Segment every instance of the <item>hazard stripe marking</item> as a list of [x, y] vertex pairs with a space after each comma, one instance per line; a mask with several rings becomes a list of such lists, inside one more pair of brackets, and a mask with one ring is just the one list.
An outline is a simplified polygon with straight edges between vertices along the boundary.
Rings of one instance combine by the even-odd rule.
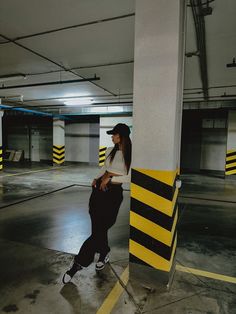
[[99, 151], [100, 152], [105, 152], [106, 151], [106, 147], [102, 147], [104, 148], [100, 148]]
[[175, 237], [171, 259], [167, 260], [148, 249], [136, 242], [131, 239], [129, 243], [130, 247], [130, 253], [149, 265], [157, 269], [168, 272], [170, 271], [174, 256], [177, 242], [177, 240]]
[[155, 179], [140, 172], [135, 170], [136, 169], [132, 169], [132, 173], [131, 175], [132, 179], [132, 183], [137, 185], [164, 198], [170, 200], [168, 201], [172, 201], [175, 192], [173, 186], [171, 186]]
[[153, 222], [170, 231], [171, 231], [176, 211], [178, 206], [176, 201], [174, 209], [172, 216], [171, 217], [152, 207], [148, 205], [133, 198], [131, 198], [131, 210], [137, 214]]
[[134, 212], [130, 211], [130, 225], [141, 231], [146, 234], [155, 239], [170, 247], [171, 245], [177, 221], [177, 211], [176, 213], [171, 232], [146, 219], [141, 216], [134, 213]]
[[171, 217], [173, 213], [178, 194], [178, 189], [175, 190], [175, 193], [173, 197], [173, 200], [171, 201], [155, 193], [149, 191], [139, 186], [132, 183], [131, 184], [131, 197], [138, 200], [139, 201], [144, 203], [151, 207], [156, 209], [162, 212]]
[[229, 157], [226, 158], [226, 164], [228, 164], [232, 162], [236, 161], [236, 155]]
[[171, 247], [170, 247], [155, 239], [137, 229], [131, 226], [130, 229], [130, 238], [134, 241], [142, 245], [146, 248], [152, 251], [158, 255], [168, 260], [172, 259], [171, 258], [172, 251], [175, 237], [175, 233], [172, 242]]
[[227, 157], [236, 156], [236, 151], [234, 150], [228, 150], [226, 155]]
[[236, 167], [236, 161], [229, 164], [226, 164], [226, 170], [228, 170], [228, 169]]

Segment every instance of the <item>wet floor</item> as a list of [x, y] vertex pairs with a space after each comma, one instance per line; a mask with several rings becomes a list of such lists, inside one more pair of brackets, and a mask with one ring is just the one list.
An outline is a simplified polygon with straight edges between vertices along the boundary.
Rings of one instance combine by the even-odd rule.
[[[5, 313], [15, 312], [20, 313], [96, 313], [128, 264], [129, 206], [129, 192], [124, 190], [124, 198], [116, 224], [111, 230], [109, 235], [111, 248], [111, 263], [99, 274], [94, 271], [94, 264], [74, 277], [73, 282], [65, 286], [61, 285], [61, 276], [73, 257], [90, 233], [90, 224], [88, 212], [88, 201], [91, 190], [90, 184], [97, 171], [96, 167], [84, 165], [70, 165], [56, 169], [47, 165], [37, 165], [21, 168], [8, 167], [0, 175], [0, 246], [1, 250], [0, 265], [0, 312]], [[178, 228], [178, 242], [176, 260], [179, 265], [236, 278], [236, 181], [225, 181], [223, 178], [185, 174], [179, 200], [180, 210]], [[152, 291], [131, 280], [111, 312], [114, 313], [236, 313], [236, 289], [235, 284], [192, 274], [176, 271], [171, 291], [158, 290]]]

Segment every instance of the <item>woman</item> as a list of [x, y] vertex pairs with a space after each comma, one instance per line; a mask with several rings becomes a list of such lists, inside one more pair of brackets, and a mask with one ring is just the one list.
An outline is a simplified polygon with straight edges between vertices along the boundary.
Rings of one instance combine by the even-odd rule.
[[75, 256], [73, 266], [63, 275], [63, 283], [68, 283], [79, 269], [80, 271], [83, 267], [87, 267], [93, 262], [95, 253], [99, 253], [99, 258], [96, 264], [95, 269], [99, 271], [103, 269], [109, 260], [109, 255], [110, 249], [108, 245], [108, 230], [115, 223], [120, 206], [123, 199], [123, 194], [122, 183], [130, 182], [131, 147], [130, 130], [126, 124], [119, 123], [111, 130], [106, 132], [108, 134], [112, 134], [112, 140], [115, 145], [113, 148], [108, 148], [106, 152], [106, 158], [105, 163], [97, 177], [92, 181], [92, 193], [89, 202], [89, 213], [91, 218], [92, 232], [91, 236], [84, 242], [77, 256]]

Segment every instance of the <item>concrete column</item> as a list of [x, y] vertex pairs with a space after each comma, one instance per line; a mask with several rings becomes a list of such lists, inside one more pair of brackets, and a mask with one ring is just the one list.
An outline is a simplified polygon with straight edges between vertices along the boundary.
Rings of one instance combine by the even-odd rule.
[[229, 176], [231, 175], [235, 175], [236, 173], [236, 111], [230, 110], [228, 114], [228, 124], [227, 143], [226, 162], [226, 166], [225, 175]]
[[56, 165], [63, 165], [65, 161], [65, 124], [64, 120], [60, 120], [56, 118], [54, 118], [53, 123], [53, 164]]
[[2, 111], [0, 111], [0, 172], [3, 168], [3, 157], [2, 142], [2, 119], [4, 112]]
[[175, 256], [177, 241], [176, 227], [178, 215], [176, 177], [179, 171], [182, 110], [183, 70], [184, 48], [185, 1], [180, 0], [136, 0], [134, 78], [133, 134], [132, 173], [131, 186], [130, 237], [130, 276], [150, 286], [154, 285], [158, 282], [168, 285], [175, 266]]

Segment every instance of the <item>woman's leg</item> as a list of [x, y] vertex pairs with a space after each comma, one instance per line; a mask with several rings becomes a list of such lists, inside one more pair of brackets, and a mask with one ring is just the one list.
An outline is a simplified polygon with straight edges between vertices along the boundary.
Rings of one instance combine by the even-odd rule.
[[89, 210], [91, 222], [91, 235], [83, 244], [80, 249], [79, 253], [75, 256], [74, 261], [84, 267], [87, 267], [93, 262], [96, 251], [97, 244], [96, 241], [96, 227], [98, 224], [98, 218], [96, 214], [99, 210], [99, 194], [97, 190], [93, 189], [89, 202]]
[[97, 252], [101, 254], [100, 255], [101, 259], [104, 259], [107, 254], [110, 250], [110, 248], [108, 244], [108, 230], [115, 224], [121, 203], [123, 199], [122, 191], [121, 187], [120, 189], [116, 191], [111, 190], [113, 191], [108, 192], [106, 198], [107, 196], [106, 208], [104, 208], [103, 214], [101, 218], [100, 218], [102, 223], [98, 226], [96, 227], [97, 235]]
[[[97, 245], [96, 244], [96, 237], [94, 237], [94, 226], [96, 226], [93, 215], [91, 215], [91, 211], [90, 213], [92, 225], [92, 233], [90, 237], [84, 242], [80, 249], [79, 253], [75, 256], [74, 261], [74, 262], [71, 268], [67, 270], [62, 279], [63, 283], [68, 283], [72, 278], [78, 270], [82, 269], [82, 267], [86, 267], [90, 265], [93, 261], [96, 250]], [[97, 206], [96, 204], [99, 204], [99, 201], [98, 194], [94, 188], [90, 197], [89, 204], [90, 211], [92, 207]], [[97, 210], [93, 211], [97, 213]]]
[[76, 272], [81, 269], [81, 266], [86, 267], [90, 265], [94, 261], [94, 256], [96, 252], [100, 253], [100, 259], [105, 257], [110, 250], [108, 243], [107, 233], [110, 227], [115, 223], [121, 202], [123, 201], [122, 188], [120, 190], [115, 192], [111, 191], [108, 193], [93, 189], [90, 199], [89, 204], [89, 211], [91, 219], [92, 229], [92, 233], [90, 237], [84, 242], [79, 252], [75, 257], [73, 266], [64, 274], [63, 278], [63, 282], [65, 283], [69, 282]]

